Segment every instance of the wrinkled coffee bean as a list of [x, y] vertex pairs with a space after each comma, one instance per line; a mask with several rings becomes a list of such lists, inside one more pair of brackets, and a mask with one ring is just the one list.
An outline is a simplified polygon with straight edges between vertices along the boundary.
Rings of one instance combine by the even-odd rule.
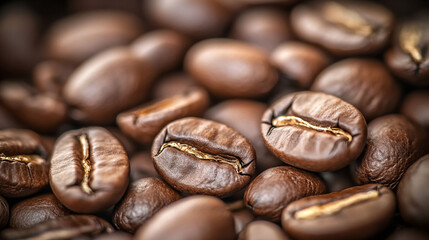
[[419, 124], [427, 129], [429, 134], [429, 90], [418, 90], [413, 92], [412, 92], [406, 96], [402, 103], [401, 109], [400, 110], [401, 114], [405, 115], [405, 116]]
[[260, 221], [255, 221], [250, 223], [246, 227], [239, 235], [238, 240], [261, 240], [265, 239], [276, 240], [288, 240], [290, 239], [281, 228], [277, 225], [273, 223], [267, 221], [259, 220]]
[[0, 230], [6, 226], [8, 222], [9, 218], [10, 210], [9, 211], [9, 206], [6, 200], [1, 195], [0, 197]]
[[53, 192], [60, 202], [73, 211], [81, 213], [93, 213], [107, 208], [119, 201], [126, 190], [129, 179], [129, 164], [127, 156], [121, 144], [106, 129], [94, 127], [66, 132], [57, 140], [51, 161], [50, 174], [50, 184]]
[[393, 217], [395, 209], [395, 197], [392, 191], [385, 187], [379, 184], [370, 184], [368, 185], [358, 186], [346, 189], [340, 192], [331, 193], [323, 195], [319, 195], [303, 198], [292, 203], [283, 211], [282, 218], [282, 225], [286, 232], [296, 239], [366, 239], [376, 234], [385, 228]]
[[130, 176], [131, 182], [133, 182], [139, 179], [149, 177], [159, 177], [159, 175], [154, 167], [152, 160], [151, 153], [149, 152], [143, 151], [137, 153], [131, 157], [130, 162]]
[[264, 114], [262, 118], [262, 136], [268, 148], [281, 160], [293, 166], [312, 171], [333, 171], [344, 167], [357, 158], [364, 148], [366, 137], [366, 122], [360, 111], [348, 103], [334, 96], [322, 93], [312, 92], [299, 92], [289, 94], [280, 99], [271, 106]]
[[326, 192], [326, 186], [320, 177], [314, 174], [288, 166], [272, 167], [259, 175], [251, 182], [246, 190], [244, 197], [244, 202], [246, 206], [252, 210], [254, 214], [273, 221], [279, 221], [282, 211], [289, 203], [304, 197], [318, 194], [322, 194]]
[[236, 131], [226, 125], [208, 120], [190, 117], [174, 121], [161, 130], [155, 139], [152, 146], [152, 156], [155, 168], [165, 181], [180, 192], [192, 194], [203, 194], [221, 196], [227, 196], [242, 189], [250, 180], [255, 170], [255, 152], [249, 141]]
[[165, 76], [158, 79], [154, 85], [153, 90], [151, 93], [151, 97], [156, 100], [165, 99], [175, 95], [180, 95], [185, 93], [189, 91], [193, 87], [197, 86], [197, 84], [188, 74], [180, 72], [176, 72]]
[[71, 65], [63, 62], [55, 61], [45, 61], [38, 63], [35, 67], [33, 71], [33, 82], [35, 87], [41, 92], [49, 94], [56, 97], [61, 98], [62, 90], [64, 85], [73, 71], [75, 69]]

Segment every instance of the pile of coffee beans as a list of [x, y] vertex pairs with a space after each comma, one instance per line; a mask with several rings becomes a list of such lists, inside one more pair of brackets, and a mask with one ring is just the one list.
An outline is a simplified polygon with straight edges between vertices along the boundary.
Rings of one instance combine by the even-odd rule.
[[429, 239], [429, 54], [429, 2], [416, 0], [99, 0], [11, 0], [0, 2], [0, 239], [66, 239], [202, 240], [379, 239], [397, 240]]

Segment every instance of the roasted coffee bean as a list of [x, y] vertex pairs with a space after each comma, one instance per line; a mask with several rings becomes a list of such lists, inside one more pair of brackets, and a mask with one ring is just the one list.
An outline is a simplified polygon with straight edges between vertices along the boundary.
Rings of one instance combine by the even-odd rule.
[[228, 39], [210, 39], [198, 43], [191, 48], [188, 52], [185, 61], [185, 67], [194, 79], [209, 90], [213, 95], [224, 98], [254, 98], [264, 96], [273, 89], [278, 80], [278, 75], [275, 69], [270, 65], [268, 57], [263, 51], [249, 44], [240, 41]]
[[289, 203], [304, 197], [318, 194], [322, 194], [326, 192], [326, 186], [320, 177], [312, 173], [289, 166], [281, 166], [268, 169], [256, 177], [250, 184], [246, 190], [244, 197], [244, 202], [246, 206], [252, 210], [254, 214], [273, 221], [279, 221], [282, 211]]
[[113, 227], [109, 223], [102, 219], [91, 215], [69, 215], [47, 221], [39, 224], [27, 229], [7, 229], [0, 233], [0, 238], [6, 240], [23, 239], [21, 240], [39, 239], [50, 240], [67, 239], [71, 239], [83, 236], [93, 236], [101, 233], [114, 231]]
[[149, 177], [159, 177], [159, 176], [153, 164], [151, 154], [150, 152], [142, 151], [143, 152], [139, 152], [132, 156], [130, 160], [130, 176], [131, 182], [133, 182], [139, 179]]
[[64, 62], [56, 61], [45, 61], [38, 63], [35, 67], [33, 71], [33, 82], [35, 87], [41, 92], [50, 94], [59, 98], [61, 98], [62, 90], [64, 85], [74, 69], [70, 64]]
[[240, 233], [248, 224], [249, 223], [253, 221], [255, 217], [254, 216], [250, 210], [246, 208], [242, 208], [238, 210], [232, 212], [234, 220], [235, 230], [236, 234]]
[[76, 14], [63, 19], [55, 23], [47, 33], [46, 42], [46, 54], [50, 59], [59, 60], [72, 63], [77, 65], [95, 54], [104, 50], [115, 46], [126, 45], [139, 36], [142, 32], [142, 25], [140, 20], [131, 14], [112, 10], [100, 10], [89, 12]]
[[152, 156], [155, 168], [165, 181], [180, 192], [192, 194], [203, 194], [221, 196], [227, 196], [242, 189], [250, 180], [255, 170], [255, 152], [249, 141], [236, 131], [226, 125], [208, 120], [190, 117], [174, 121], [162, 129], [155, 139], [152, 146]]
[[426, 139], [424, 130], [419, 126], [407, 120], [404, 116], [397, 114], [380, 117], [372, 121], [368, 126], [368, 136], [366, 148], [357, 161], [353, 163], [352, 169], [355, 182], [359, 184], [374, 183], [380, 183], [394, 190], [397, 186], [403, 175], [410, 166], [428, 150], [425, 149]]
[[123, 112], [117, 116], [117, 124], [123, 132], [136, 141], [142, 144], [150, 145], [155, 137], [163, 127], [165, 127], [168, 123], [181, 118], [193, 116], [197, 117], [202, 115], [209, 105], [209, 97], [207, 92], [202, 88], [193, 88], [183, 94], [172, 96], [163, 100], [160, 100], [150, 104], [146, 104], [129, 111]]
[[241, 40], [259, 47], [269, 53], [281, 43], [291, 38], [291, 32], [288, 24], [289, 22], [287, 14], [283, 11], [275, 8], [255, 8], [246, 10], [237, 17], [233, 25], [229, 35], [233, 38]]
[[266, 239], [275, 240], [288, 240], [290, 239], [282, 229], [277, 225], [273, 223], [267, 221], [259, 220], [260, 221], [255, 221], [250, 223], [246, 227], [239, 235], [238, 240], [262, 240]]
[[65, 133], [57, 140], [51, 161], [50, 174], [50, 184], [53, 192], [60, 202], [73, 211], [81, 213], [91, 213], [106, 209], [119, 201], [126, 190], [129, 179], [129, 164], [127, 156], [121, 144], [106, 129], [95, 127], [70, 131]]
[[429, 90], [419, 90], [412, 92], [406, 96], [402, 103], [400, 112], [404, 115], [427, 129], [429, 134]]
[[189, 91], [193, 87], [197, 86], [197, 84], [188, 74], [180, 72], [176, 72], [178, 73], [173, 73], [165, 76], [157, 80], [155, 84], [151, 93], [153, 99], [159, 100], [168, 98], [172, 96], [177, 95], [183, 94]]
[[307, 197], [296, 201], [290, 204], [282, 213], [282, 225], [286, 232], [296, 239], [366, 239], [376, 234], [385, 228], [393, 217], [395, 209], [395, 197], [392, 191], [385, 187], [379, 184], [369, 184], [367, 185], [352, 187], [339, 192]]
[[45, 222], [51, 219], [55, 219], [69, 214], [70, 211], [63, 206], [53, 194], [44, 194], [35, 197], [29, 198], [17, 203], [12, 207], [9, 225], [11, 228], [18, 229], [24, 229], [29, 228], [43, 222]]
[[153, 68], [156, 68], [158, 72], [164, 72], [172, 70], [178, 67], [181, 63], [185, 53], [190, 44], [190, 40], [186, 37], [179, 33], [171, 30], [157, 30], [145, 34], [133, 42], [130, 47], [132, 52], [139, 58], [151, 64]]
[[429, 59], [428, 55], [429, 39], [429, 25], [427, 24], [429, 21], [429, 14], [426, 13], [426, 15], [422, 14], [418, 15], [411, 19], [399, 24], [394, 39], [394, 43], [392, 48], [385, 53], [385, 60], [390, 69], [394, 74], [412, 85], [421, 86], [429, 86]]
[[281, 71], [281, 75], [294, 83], [301, 88], [308, 89], [316, 77], [330, 62], [330, 60], [326, 53], [314, 46], [299, 42], [289, 41], [280, 45], [274, 49], [270, 57], [271, 63]]
[[366, 122], [360, 111], [348, 103], [334, 96], [322, 93], [312, 92], [299, 92], [289, 94], [280, 99], [271, 106], [264, 114], [262, 118], [262, 136], [268, 148], [281, 160], [293, 166], [312, 171], [334, 171], [342, 168], [357, 158], [364, 148], [366, 137]]
[[107, 129], [120, 143], [124, 148], [127, 154], [127, 156], [132, 156], [137, 150], [137, 148], [136, 143], [126, 136], [119, 128], [113, 127], [107, 127]]
[[320, 175], [326, 184], [326, 185], [328, 192], [337, 192], [353, 186], [354, 186], [353, 180], [348, 167], [332, 172], [321, 172]]
[[372, 59], [366, 59], [350, 58], [336, 63], [330, 66], [321, 72], [311, 87], [311, 91], [318, 91], [327, 93], [338, 97], [358, 108], [368, 120], [393, 112], [400, 100], [401, 90], [399, 86], [382, 63]]
[[311, 43], [319, 45], [336, 55], [343, 56], [352, 56], [377, 53], [381, 50], [388, 44], [393, 27], [394, 18], [392, 13], [383, 6], [372, 2], [351, 0], [353, 1], [313, 1], [299, 5], [292, 10], [291, 15], [291, 24], [294, 31], [300, 38]]
[[150, 18], [155, 25], [172, 29], [185, 34], [193, 38], [199, 39], [218, 36], [221, 35], [229, 20], [230, 14], [225, 7], [215, 0], [148, 0], [144, 2], [144, 11]]
[[230, 240], [235, 239], [234, 224], [233, 218], [231, 213], [223, 202], [217, 198], [209, 196], [191, 196], [176, 202], [162, 209], [138, 230], [135, 239], [168, 240], [219, 240], [219, 239]]
[[0, 198], [0, 229], [4, 228], [7, 224], [9, 219], [9, 215], [10, 211], [9, 210], [9, 206], [6, 200], [1, 195]]
[[142, 101], [147, 95], [150, 86], [156, 73], [149, 64], [139, 61], [128, 48], [114, 48], [101, 53], [86, 61], [78, 68], [72, 74], [64, 87], [64, 97], [66, 101], [71, 107], [70, 115], [74, 120], [96, 124], [105, 124], [112, 123], [118, 113], [136, 105]]
[[259, 102], [248, 100], [227, 100], [214, 106], [205, 113], [205, 118], [226, 124], [245, 136], [250, 141], [256, 152], [256, 168], [257, 172], [261, 172], [269, 168], [276, 166], [284, 165], [284, 163], [275, 157], [267, 148], [264, 143], [260, 133], [260, 120], [264, 112], [268, 107], [264, 104]]
[[180, 195], [163, 181], [158, 178], [143, 178], [131, 183], [129, 188], [123, 199], [121, 201], [117, 206], [113, 220], [116, 227], [128, 232], [133, 233], [143, 224], [162, 208], [179, 199], [180, 199]]
[[30, 195], [40, 190], [48, 184], [48, 170], [49, 164], [46, 158], [46, 152], [41, 144], [40, 136], [32, 131], [20, 129], [9, 129], [0, 131], [0, 195], [7, 197], [22, 197]]
[[407, 170], [399, 184], [397, 194], [399, 210], [403, 219], [412, 224], [424, 228], [429, 228], [429, 208], [428, 204], [429, 200], [429, 191], [427, 187], [427, 181], [429, 178], [429, 155], [425, 155], [416, 162]]
[[25, 125], [37, 131], [44, 132], [51, 132], [55, 130], [66, 120], [67, 112], [67, 107], [63, 102], [53, 97], [38, 92], [28, 85], [22, 82], [14, 82], [10, 81], [0, 83], [0, 103], [17, 119]]

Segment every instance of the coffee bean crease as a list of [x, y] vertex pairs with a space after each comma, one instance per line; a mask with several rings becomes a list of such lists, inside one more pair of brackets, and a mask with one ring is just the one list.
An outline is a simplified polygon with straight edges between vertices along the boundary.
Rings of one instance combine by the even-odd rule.
[[90, 188], [89, 183], [90, 174], [91, 170], [91, 166], [89, 148], [89, 144], [88, 140], [87, 135], [83, 134], [79, 136], [79, 141], [81, 145], [82, 149], [82, 159], [81, 163], [84, 171], [83, 181], [82, 179], [81, 186], [83, 191], [88, 194], [93, 194], [93, 190]]
[[402, 50], [409, 54], [414, 62], [418, 64], [420, 64], [423, 60], [422, 54], [420, 50], [419, 46], [422, 36], [421, 28], [418, 24], [414, 23], [411, 23], [404, 25], [401, 30], [399, 36], [399, 40]]
[[20, 162], [27, 164], [33, 162], [39, 164], [43, 164], [44, 162], [44, 161], [40, 156], [36, 155], [22, 155], [6, 156], [5, 154], [1, 153], [0, 155], [0, 159], [1, 161]]

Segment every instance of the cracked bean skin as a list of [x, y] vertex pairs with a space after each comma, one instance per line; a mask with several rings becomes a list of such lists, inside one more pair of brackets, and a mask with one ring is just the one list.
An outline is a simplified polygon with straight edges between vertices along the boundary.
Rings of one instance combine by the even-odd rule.
[[129, 161], [126, 153], [119, 141], [103, 128], [94, 127], [70, 131], [65, 133], [57, 140], [51, 160], [49, 180], [53, 192], [60, 202], [72, 211], [80, 213], [93, 213], [107, 208], [117, 203], [125, 192], [129, 181]]
[[344, 167], [357, 158], [364, 148], [366, 137], [366, 122], [362, 114], [354, 107], [350, 104], [338, 98], [328, 94], [313, 92], [297, 92], [285, 96], [278, 100], [270, 107], [266, 110], [262, 118], [261, 128], [263, 140], [271, 152], [272, 152], [281, 160], [286, 163], [306, 170], [319, 172], [326, 171], [332, 171], [340, 169]]
[[352, 187], [341, 191], [322, 195], [318, 195], [306, 197], [291, 203], [283, 210], [282, 217], [282, 225], [285, 231], [293, 237], [297, 239], [366, 239], [375, 235], [387, 227], [394, 215], [396, 205], [394, 193], [388, 188], [380, 184], [368, 184], [366, 185]]
[[213, 195], [224, 197], [232, 194], [243, 188], [250, 180], [255, 171], [255, 152], [249, 141], [235, 130], [223, 124], [208, 120], [190, 117], [174, 121], [161, 130], [155, 139], [152, 148], [152, 156], [155, 168], [164, 180], [174, 188], [183, 193], [192, 194], [202, 194]]
[[48, 184], [48, 172], [49, 164], [46, 158], [46, 151], [42, 145], [41, 140], [39, 135], [29, 130], [17, 129], [0, 130], [0, 195], [11, 198], [28, 196], [39, 191]]
[[281, 166], [271, 168], [263, 172], [252, 181], [246, 190], [244, 197], [245, 206], [252, 210], [254, 214], [273, 221], [279, 221], [281, 216], [282, 210], [290, 203], [304, 197], [318, 194], [322, 194], [326, 192], [326, 188], [325, 184], [321, 178], [315, 174], [289, 166]]

